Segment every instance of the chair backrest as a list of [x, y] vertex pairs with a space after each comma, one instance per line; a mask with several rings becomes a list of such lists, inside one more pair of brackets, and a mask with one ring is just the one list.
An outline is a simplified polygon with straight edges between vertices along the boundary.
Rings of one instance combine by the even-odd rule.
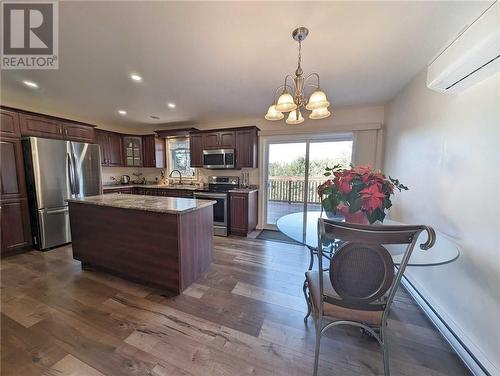
[[[320, 301], [325, 301], [349, 308], [368, 310], [383, 310], [385, 320], [400, 281], [410, 257], [418, 237], [422, 231], [427, 231], [428, 238], [426, 242], [420, 245], [421, 249], [429, 249], [435, 243], [435, 232], [431, 227], [420, 225], [411, 226], [405, 225], [363, 225], [341, 222], [320, 218], [318, 222], [318, 261], [320, 273], [320, 291], [323, 297]], [[342, 244], [334, 253], [330, 261], [329, 276], [332, 286], [339, 297], [332, 297], [324, 294], [323, 283], [323, 250], [340, 240]], [[407, 246], [396, 274], [391, 256], [383, 244], [398, 244]]]

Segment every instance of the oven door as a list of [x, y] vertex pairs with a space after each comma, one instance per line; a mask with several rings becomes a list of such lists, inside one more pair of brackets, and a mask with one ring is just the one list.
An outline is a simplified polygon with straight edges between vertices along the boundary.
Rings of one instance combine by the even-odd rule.
[[228, 218], [228, 197], [226, 193], [197, 192], [194, 193], [194, 198], [217, 201], [213, 206], [213, 213], [214, 231], [215, 235], [220, 235], [227, 236]]

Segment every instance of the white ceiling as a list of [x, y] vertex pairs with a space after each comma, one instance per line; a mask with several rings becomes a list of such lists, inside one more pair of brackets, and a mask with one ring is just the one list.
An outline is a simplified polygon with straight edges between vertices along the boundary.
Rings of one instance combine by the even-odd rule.
[[[381, 104], [392, 98], [437, 53], [439, 49], [485, 9], [490, 2], [257, 2], [107, 2], [60, 2], [60, 31], [59, 70], [2, 71], [2, 103], [61, 115], [94, 123], [120, 126], [185, 121], [219, 121], [238, 118], [263, 116], [272, 100], [274, 88], [281, 84], [284, 75], [295, 71], [298, 45], [291, 39], [291, 31], [298, 25], [310, 28], [310, 35], [303, 44], [303, 68], [306, 74], [315, 71], [321, 74], [322, 87], [327, 93], [333, 106], [364, 104]], [[25, 79], [33, 80], [41, 86], [38, 90], [29, 89], [20, 82]], [[143, 83], [134, 83], [128, 77], [134, 71], [143, 77]], [[177, 108], [171, 111], [165, 104], [170, 101], [176, 103]], [[125, 118], [117, 114], [119, 108], [129, 112]], [[160, 120], [152, 120], [149, 115], [158, 115]]]

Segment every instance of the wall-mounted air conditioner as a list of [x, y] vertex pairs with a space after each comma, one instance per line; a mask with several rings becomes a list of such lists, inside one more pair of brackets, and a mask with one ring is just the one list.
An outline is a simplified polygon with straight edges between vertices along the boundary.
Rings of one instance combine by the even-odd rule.
[[455, 39], [428, 65], [427, 76], [427, 85], [429, 89], [447, 93], [455, 93], [466, 89], [488, 77], [500, 71], [500, 5], [496, 1], [471, 24]]

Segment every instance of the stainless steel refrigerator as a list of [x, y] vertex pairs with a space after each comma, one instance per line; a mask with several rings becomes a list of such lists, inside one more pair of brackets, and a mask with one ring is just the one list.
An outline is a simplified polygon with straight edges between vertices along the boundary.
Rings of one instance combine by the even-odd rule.
[[23, 141], [23, 146], [30, 212], [30, 216], [33, 238], [33, 243], [36, 248], [43, 250], [71, 242], [71, 237], [67, 199], [102, 194], [100, 149], [98, 145], [68, 141], [29, 137]]

